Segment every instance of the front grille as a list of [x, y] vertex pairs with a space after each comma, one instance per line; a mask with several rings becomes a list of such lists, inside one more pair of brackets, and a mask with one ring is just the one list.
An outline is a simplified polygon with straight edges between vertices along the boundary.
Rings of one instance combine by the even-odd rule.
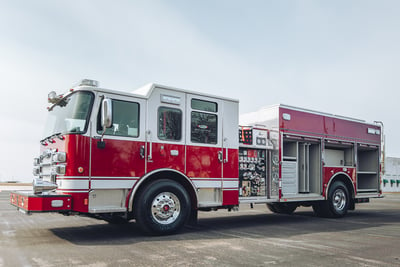
[[55, 183], [57, 175], [61, 174], [63, 173], [57, 173], [57, 170], [61, 169], [60, 168], [56, 168], [57, 165], [61, 165], [66, 166], [63, 163], [58, 160], [57, 153], [61, 153], [56, 151], [58, 150], [56, 149], [48, 149], [44, 151], [43, 152], [39, 158], [35, 158], [34, 161], [35, 168], [34, 169], [34, 175], [39, 176], [39, 179], [50, 182]]

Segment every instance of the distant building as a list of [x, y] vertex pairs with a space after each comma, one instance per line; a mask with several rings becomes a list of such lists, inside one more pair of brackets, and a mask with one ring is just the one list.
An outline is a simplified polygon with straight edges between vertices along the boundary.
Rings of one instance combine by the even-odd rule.
[[400, 192], [400, 158], [388, 157], [386, 157], [385, 166], [385, 172], [382, 178], [382, 191], [385, 192]]

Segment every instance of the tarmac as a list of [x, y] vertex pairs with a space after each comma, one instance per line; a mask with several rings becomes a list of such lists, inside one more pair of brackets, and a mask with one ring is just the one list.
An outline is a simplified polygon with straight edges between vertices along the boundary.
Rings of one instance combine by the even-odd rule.
[[53, 213], [44, 213], [28, 216], [19, 212], [9, 204], [9, 191], [0, 186], [0, 262], [0, 266], [86, 266], [90, 267], [123, 266], [400, 266], [400, 194], [387, 194], [381, 199], [372, 199], [370, 203], [360, 204], [344, 218], [338, 219], [317, 218], [309, 207], [301, 207], [292, 215], [281, 215], [270, 213], [264, 205], [255, 205], [252, 210], [249, 205], [241, 205], [238, 212], [230, 212], [223, 210], [212, 212], [200, 212], [198, 225], [184, 228], [180, 233], [168, 236], [145, 236], [133, 221], [126, 224], [109, 224], [103, 221], [79, 216], [65, 216]]
[[0, 181], [0, 192], [3, 191], [10, 191], [27, 190], [32, 190], [32, 183], [1, 183]]

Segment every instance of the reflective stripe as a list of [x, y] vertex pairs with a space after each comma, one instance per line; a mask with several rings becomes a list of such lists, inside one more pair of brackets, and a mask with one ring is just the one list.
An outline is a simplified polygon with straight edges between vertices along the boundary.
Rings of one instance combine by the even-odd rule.
[[117, 189], [132, 188], [137, 181], [137, 179], [127, 180], [128, 179], [122, 180], [108, 179], [104, 179], [102, 180], [91, 180], [91, 189]]

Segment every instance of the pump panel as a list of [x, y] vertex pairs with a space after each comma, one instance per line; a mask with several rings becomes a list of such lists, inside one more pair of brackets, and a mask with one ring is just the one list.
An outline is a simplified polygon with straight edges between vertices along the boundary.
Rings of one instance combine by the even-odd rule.
[[257, 149], [239, 148], [239, 185], [240, 189], [239, 196], [245, 197], [254, 196], [266, 196], [267, 188], [266, 173], [267, 169], [266, 160], [266, 150], [261, 149]]

